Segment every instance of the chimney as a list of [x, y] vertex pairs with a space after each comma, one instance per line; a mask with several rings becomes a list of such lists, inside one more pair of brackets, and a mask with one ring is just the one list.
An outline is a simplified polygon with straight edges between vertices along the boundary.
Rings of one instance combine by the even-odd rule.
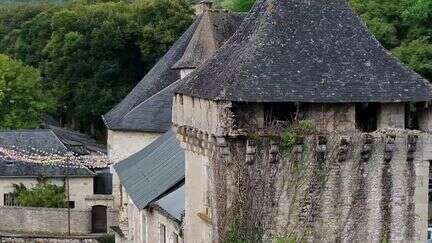
[[211, 9], [212, 9], [213, 2], [209, 0], [202, 0], [196, 7], [196, 12], [197, 14], [201, 14]]

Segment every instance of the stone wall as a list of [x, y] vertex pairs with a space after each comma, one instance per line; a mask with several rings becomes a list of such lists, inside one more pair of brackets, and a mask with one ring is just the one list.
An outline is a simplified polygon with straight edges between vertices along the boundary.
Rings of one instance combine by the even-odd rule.
[[[428, 184], [429, 162], [432, 158], [432, 141], [430, 135], [416, 131], [400, 130], [381, 130], [370, 134], [356, 133], [333, 134], [329, 137], [312, 136], [304, 139], [304, 143], [296, 145], [287, 157], [283, 158], [278, 146], [269, 140], [264, 150], [254, 147], [259, 141], [251, 142], [244, 137], [220, 137], [215, 140], [200, 136], [201, 132], [179, 128], [180, 139], [186, 151], [186, 188], [195, 188], [199, 195], [203, 190], [204, 181], [209, 180], [212, 184], [212, 214], [210, 218], [213, 230], [204, 230], [210, 224], [196, 213], [202, 209], [201, 195], [186, 196], [185, 241], [190, 242], [210, 242], [205, 236], [213, 232], [212, 238], [217, 242], [221, 240], [235, 219], [243, 225], [262, 230], [262, 237], [268, 242], [280, 236], [295, 235], [307, 241], [328, 242], [380, 242], [387, 239], [391, 242], [425, 242], [428, 223]], [[299, 183], [295, 190], [286, 182], [295, 177], [293, 167], [296, 160], [306, 162], [308, 167], [294, 183]], [[214, 175], [206, 178], [201, 173], [205, 160], [203, 156], [210, 160]], [[234, 208], [236, 200], [244, 203], [241, 207]], [[240, 209], [241, 220], [232, 214]], [[197, 234], [196, 228], [203, 230]]]
[[[46, 208], [16, 207], [0, 207], [0, 232], [38, 233], [55, 234], [64, 234], [68, 233], [68, 209]], [[92, 215], [91, 210], [87, 210], [71, 209], [70, 219], [71, 225], [71, 233], [76, 234], [89, 234], [92, 230]], [[107, 227], [110, 231], [110, 226], [118, 225], [117, 218], [117, 212], [113, 210], [107, 209]]]
[[[167, 216], [163, 213], [157, 209], [150, 207], [142, 210], [138, 209], [131, 201], [128, 205], [128, 217], [129, 225], [127, 235], [127, 237], [119, 238], [117, 242], [124, 243], [143, 243], [162, 242], [160, 238], [160, 225], [163, 224], [166, 228], [166, 235], [167, 243], [175, 243], [173, 237], [173, 233], [180, 235], [181, 228], [178, 222]], [[179, 237], [178, 243], [183, 243], [182, 239]]]
[[49, 237], [51, 238], [43, 237], [29, 237], [31, 236], [26, 237], [4, 236], [0, 236], [0, 243], [98, 243], [98, 241], [94, 239], [90, 238], [77, 237], [71, 238], [67, 238], [63, 237], [61, 238]]

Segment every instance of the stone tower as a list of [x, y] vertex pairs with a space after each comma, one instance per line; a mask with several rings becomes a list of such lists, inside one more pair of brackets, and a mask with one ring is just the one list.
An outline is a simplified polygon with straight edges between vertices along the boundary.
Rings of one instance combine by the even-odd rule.
[[[426, 238], [428, 215], [428, 178], [432, 147], [429, 133], [432, 128], [429, 103], [432, 99], [432, 88], [427, 81], [392, 57], [368, 31], [364, 24], [345, 0], [259, 0], [234, 35], [212, 58], [186, 77], [176, 91], [173, 106], [173, 122], [186, 153], [186, 201], [185, 242], [221, 242], [229, 236], [245, 233], [256, 238], [247, 240], [269, 242], [277, 238], [324, 242], [424, 242]], [[314, 131], [303, 132], [306, 128]]]

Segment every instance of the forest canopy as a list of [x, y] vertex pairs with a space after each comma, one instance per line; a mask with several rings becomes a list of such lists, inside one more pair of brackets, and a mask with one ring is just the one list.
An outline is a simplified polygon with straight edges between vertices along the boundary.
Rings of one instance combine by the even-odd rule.
[[97, 126], [102, 130], [101, 116], [108, 111], [124, 97], [193, 21], [194, 13], [189, 4], [183, 0], [141, 0], [136, 3], [129, 3], [125, 1], [78, 0], [60, 5], [45, 3], [0, 7], [0, 52], [20, 60], [25, 64], [38, 69], [42, 78], [43, 89], [51, 91], [56, 101], [56, 106], [51, 114], [70, 127], [88, 132]]

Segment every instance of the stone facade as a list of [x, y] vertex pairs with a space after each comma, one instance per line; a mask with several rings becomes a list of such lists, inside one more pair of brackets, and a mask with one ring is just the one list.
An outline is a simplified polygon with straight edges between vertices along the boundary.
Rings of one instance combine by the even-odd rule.
[[4, 236], [4, 237], [0, 235], [0, 243], [97, 243], [99, 242], [95, 239], [89, 239], [76, 237], [72, 237], [68, 238], [68, 237], [60, 238], [50, 237], [51, 238], [44, 237], [46, 238], [40, 237], [29, 237], [31, 236], [26, 237], [6, 236]]
[[149, 208], [142, 210], [139, 209], [130, 201], [128, 209], [129, 230], [128, 235], [128, 239], [118, 239], [118, 242], [129, 243], [143, 243], [162, 242], [160, 230], [162, 224], [164, 226], [166, 231], [165, 235], [167, 243], [175, 243], [174, 238], [176, 234], [178, 237], [179, 243], [183, 243], [180, 232], [181, 230], [180, 225], [177, 221], [172, 219], [157, 209]]
[[[40, 234], [68, 234], [68, 209], [48, 208], [12, 207], [0, 207], [0, 231], [5, 232], [12, 232]], [[90, 234], [92, 231], [92, 213], [90, 209], [85, 210], [81, 209], [71, 209], [70, 213], [71, 233], [79, 235]], [[107, 209], [107, 224], [108, 230], [112, 226], [117, 225], [117, 212], [111, 209]]]
[[[355, 129], [355, 110], [353, 105], [323, 106], [318, 105], [307, 106], [306, 117], [313, 120], [319, 128], [315, 118], [323, 114], [331, 117], [326, 119], [327, 123], [321, 131], [334, 131], [318, 139], [305, 138], [303, 144], [297, 145], [294, 150], [299, 158], [306, 158], [311, 164], [310, 174], [305, 175], [306, 181], [298, 193], [303, 199], [294, 202], [292, 192], [281, 192], [282, 183], [289, 170], [286, 166], [293, 162], [281, 160], [278, 144], [268, 143], [268, 150], [258, 152], [254, 142], [238, 127], [238, 118], [233, 110], [235, 104], [228, 102], [218, 102], [181, 95], [176, 95], [173, 106], [173, 122], [186, 153], [186, 185], [185, 242], [220, 242], [228, 229], [226, 214], [221, 208], [230, 208], [235, 192], [240, 190], [233, 181], [240, 180], [240, 174], [247, 170], [249, 181], [243, 183], [251, 186], [260, 178], [255, 171], [276, 170], [271, 179], [262, 181], [264, 185], [274, 185], [261, 194], [270, 203], [261, 205], [252, 199], [251, 203], [261, 211], [250, 210], [253, 214], [249, 221], [259, 221], [263, 230], [263, 236], [268, 242], [279, 236], [284, 236], [294, 228], [305, 228], [312, 229], [305, 236], [307, 240], [325, 242], [379, 242], [388, 236], [391, 242], [425, 242], [428, 223], [428, 187], [430, 152], [432, 147], [430, 134], [418, 131], [404, 130], [405, 125], [404, 104], [382, 104], [377, 121], [378, 131], [370, 133], [361, 133]], [[228, 167], [239, 160], [244, 169], [236, 172], [231, 180], [227, 176], [230, 172], [220, 168], [221, 164]], [[327, 168], [325, 181], [318, 188], [313, 179], [319, 172], [320, 168]], [[261, 124], [261, 111], [250, 117], [249, 123]], [[256, 189], [251, 197], [259, 198], [260, 191]], [[317, 167], [313, 161], [318, 161], [321, 167]], [[206, 199], [207, 194], [211, 194], [211, 200]], [[208, 209], [207, 201], [211, 202]], [[331, 150], [334, 157], [330, 157]]]

